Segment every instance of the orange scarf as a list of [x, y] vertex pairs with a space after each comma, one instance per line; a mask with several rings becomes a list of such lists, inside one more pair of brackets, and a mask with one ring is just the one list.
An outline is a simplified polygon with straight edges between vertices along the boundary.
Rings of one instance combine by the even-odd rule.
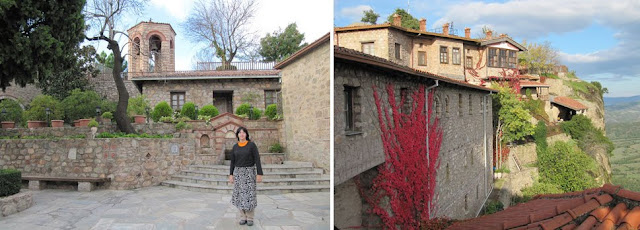
[[243, 147], [247, 145], [248, 141], [239, 141], [238, 144], [239, 147]]

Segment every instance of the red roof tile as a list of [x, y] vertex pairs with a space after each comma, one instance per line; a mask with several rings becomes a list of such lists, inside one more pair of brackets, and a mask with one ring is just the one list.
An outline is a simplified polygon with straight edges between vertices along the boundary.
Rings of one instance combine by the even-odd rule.
[[568, 97], [558, 96], [557, 96], [552, 99], [551, 103], [555, 103], [573, 110], [583, 110], [589, 108], [577, 101]]
[[467, 220], [453, 224], [447, 229], [574, 229], [578, 230], [589, 229], [612, 229], [616, 227], [620, 229], [638, 229], [640, 225], [640, 193], [622, 189], [618, 186], [607, 184], [602, 187], [573, 193], [538, 195], [531, 201], [510, 207], [500, 212]]

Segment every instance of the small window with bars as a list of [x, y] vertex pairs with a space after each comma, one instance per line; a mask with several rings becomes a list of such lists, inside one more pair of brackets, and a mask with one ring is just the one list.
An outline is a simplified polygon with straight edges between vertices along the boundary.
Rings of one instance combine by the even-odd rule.
[[455, 65], [460, 65], [461, 63], [461, 59], [460, 48], [452, 48], [452, 63]]
[[448, 51], [446, 46], [441, 46], [440, 49], [440, 63], [445, 64], [449, 63], [448, 62]]
[[472, 56], [467, 56], [465, 62], [465, 68], [473, 68], [472, 66], [473, 60]]
[[180, 110], [184, 104], [185, 102], [185, 92], [172, 92], [171, 94], [170, 92], [171, 102], [171, 106], [173, 110]]

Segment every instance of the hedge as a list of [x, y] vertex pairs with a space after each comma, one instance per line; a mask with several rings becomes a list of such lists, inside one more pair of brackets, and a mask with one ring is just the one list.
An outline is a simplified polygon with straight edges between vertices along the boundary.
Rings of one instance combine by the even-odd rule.
[[197, 119], [197, 115], [195, 109], [195, 104], [192, 102], [188, 102], [184, 104], [181, 110], [181, 115], [187, 117], [192, 120], [196, 120]]
[[1, 169], [0, 172], [0, 197], [2, 197], [12, 195], [20, 192], [21, 184], [21, 172], [15, 169]]
[[219, 115], [219, 111], [218, 110], [215, 106], [211, 105], [204, 105], [199, 111], [199, 115], [207, 116], [212, 117], [218, 116]]
[[154, 122], [156, 122], [160, 121], [160, 118], [164, 117], [168, 117], [172, 116], [173, 112], [172, 108], [170, 106], [166, 101], [162, 101], [155, 106], [153, 111], [151, 115], [151, 119], [152, 118]]

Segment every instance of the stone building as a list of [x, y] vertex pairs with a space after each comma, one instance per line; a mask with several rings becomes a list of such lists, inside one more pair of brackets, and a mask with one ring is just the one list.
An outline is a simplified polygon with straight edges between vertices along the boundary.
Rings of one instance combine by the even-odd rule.
[[[464, 218], [475, 217], [483, 205], [492, 188], [492, 153], [493, 120], [490, 95], [494, 90], [441, 76], [416, 70], [399, 63], [350, 49], [336, 46], [334, 52], [334, 190], [335, 225], [339, 228], [357, 226], [374, 221], [365, 212], [367, 206], [361, 197], [355, 182], [356, 175], [367, 183], [377, 171], [376, 167], [385, 161], [385, 155], [382, 144], [377, 110], [373, 94], [373, 87], [384, 89], [388, 83], [394, 85], [397, 95], [410, 93], [423, 86], [435, 91], [433, 107], [434, 115], [439, 118], [443, 133], [436, 187], [437, 215], [455, 218]], [[378, 90], [385, 98], [386, 93]]]
[[456, 35], [456, 32], [449, 23], [443, 25], [441, 31], [431, 32], [426, 30], [426, 19], [420, 20], [420, 30], [415, 30], [401, 27], [401, 19], [399, 15], [394, 15], [394, 22], [375, 25], [364, 25], [358, 24], [351, 26], [335, 28], [334, 45], [352, 49], [383, 58], [397, 64], [447, 77], [454, 79], [487, 86], [487, 82], [492, 78], [498, 78], [511, 75], [518, 72], [517, 65], [517, 53], [527, 49], [504, 34], [495, 38], [490, 30], [484, 39], [471, 38], [470, 28], [465, 28], [464, 37]]
[[330, 55], [329, 32], [319, 39], [300, 50], [287, 59], [279, 63], [274, 67], [281, 70], [282, 87], [283, 112], [285, 127], [286, 144], [289, 153], [288, 158], [292, 160], [303, 160], [313, 162], [315, 166], [323, 168], [327, 174], [330, 169], [330, 97], [328, 97], [330, 90]]
[[588, 108], [588, 107], [577, 101], [568, 97], [560, 96], [551, 96], [551, 104], [550, 108], [547, 113], [549, 114], [552, 121], [566, 121], [570, 120], [575, 115], [581, 114], [585, 114]]

